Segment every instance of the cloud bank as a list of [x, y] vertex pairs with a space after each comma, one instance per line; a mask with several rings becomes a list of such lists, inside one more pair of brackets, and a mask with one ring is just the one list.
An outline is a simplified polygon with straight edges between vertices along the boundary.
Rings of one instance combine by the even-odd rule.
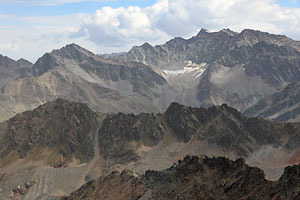
[[300, 38], [300, 8], [291, 8], [281, 7], [272, 0], [171, 0], [160, 0], [151, 7], [143, 8], [136, 7], [122, 8], [113, 8], [107, 7], [100, 9], [93, 15], [88, 17], [83, 23], [78, 31], [78, 36], [87, 36], [87, 39], [99, 45], [122, 46], [128, 43], [138, 43], [144, 41], [154, 42], [162, 38], [167, 38], [179, 36], [188, 37], [196, 33], [201, 28], [205, 28], [213, 31], [228, 28], [238, 31], [247, 28], [260, 30], [278, 34], [286, 34], [297, 39]]

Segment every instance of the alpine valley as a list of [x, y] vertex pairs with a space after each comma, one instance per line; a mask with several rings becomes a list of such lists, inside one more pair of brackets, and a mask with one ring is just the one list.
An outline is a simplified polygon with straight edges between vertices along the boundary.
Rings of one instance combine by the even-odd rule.
[[226, 29], [216, 32], [210, 32], [202, 28], [197, 35], [189, 39], [175, 38], [162, 45], [152, 46], [148, 43], [134, 47], [128, 52], [97, 55], [75, 44], [71, 44], [43, 55], [33, 64], [23, 59], [16, 61], [4, 56], [0, 56], [0, 199], [36, 200], [81, 199], [135, 200], [162, 199], [300, 199], [300, 174], [299, 170], [300, 156], [300, 107], [299, 89], [300, 79], [300, 43], [282, 35], [276, 35], [247, 29], [239, 33]]

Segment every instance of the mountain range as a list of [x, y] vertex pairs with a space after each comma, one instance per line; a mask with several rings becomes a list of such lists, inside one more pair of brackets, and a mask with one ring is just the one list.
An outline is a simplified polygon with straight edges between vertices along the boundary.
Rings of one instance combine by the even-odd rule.
[[[197, 35], [187, 39], [177, 37], [161, 45], [152, 46], [148, 43], [134, 47], [128, 52], [97, 55], [75, 44], [70, 44], [45, 54], [33, 64], [23, 59], [16, 61], [4, 56], [0, 57], [0, 199], [46, 200], [51, 199], [98, 199], [94, 195], [109, 199], [188, 199], [192, 198], [209, 199], [231, 199], [237, 196], [241, 199], [298, 199], [299, 166], [286, 167], [290, 165], [299, 164], [300, 124], [300, 99], [298, 95], [300, 80], [300, 43], [285, 36], [247, 29], [239, 33], [226, 29], [214, 33], [203, 29]], [[193, 188], [201, 192], [195, 195]], [[219, 196], [209, 196], [208, 193], [214, 193]]]
[[[263, 32], [246, 29], [239, 33], [234, 32], [228, 29], [224, 29], [218, 32], [212, 32], [202, 29], [197, 35], [189, 39], [175, 38], [162, 45], [152, 46], [146, 43], [141, 46], [132, 48], [128, 53], [118, 54], [114, 54], [110, 57], [120, 60], [141, 62], [145, 64], [161, 70], [161, 75], [172, 85], [174, 84], [184, 89], [179, 94], [175, 101], [186, 105], [201, 106], [219, 105], [225, 103], [242, 111], [252, 106], [264, 97], [274, 94], [289, 84], [298, 81], [300, 76], [299, 69], [300, 43], [282, 35], [275, 35]], [[186, 99], [193, 99], [188, 102]], [[187, 95], [187, 98], [181, 97]]]
[[122, 113], [164, 112], [172, 102], [177, 102], [187, 106], [200, 107], [207, 107], [225, 103], [252, 116], [259, 115], [269, 118], [287, 121], [295, 121], [298, 116], [296, 101], [285, 106], [278, 106], [273, 103], [271, 107], [276, 108], [272, 115], [265, 113], [272, 108], [266, 107], [260, 101], [267, 101], [282, 92], [286, 95], [285, 89], [290, 84], [296, 84], [300, 79], [300, 43], [284, 36], [246, 29], [239, 33], [226, 29], [214, 33], [203, 29], [198, 34], [189, 39], [175, 38], [162, 45], [152, 46], [147, 43], [132, 48], [129, 52], [113, 54], [96, 55], [89, 51], [75, 44], [71, 44], [59, 49], [45, 54], [33, 65], [25, 60], [13, 61], [15, 67], [10, 67], [9, 61], [3, 62], [6, 67], [1, 67], [14, 76], [5, 76], [1, 81], [2, 88], [0, 95], [0, 121], [4, 121], [21, 112], [33, 109], [40, 105], [60, 97], [68, 100], [81, 102], [86, 104], [93, 110], [105, 113]]
[[129, 169], [141, 174], [148, 170], [163, 170], [187, 155], [199, 155], [211, 157], [220, 156], [236, 159], [243, 157], [249, 166], [257, 166], [263, 169], [269, 179], [277, 180], [282, 174], [284, 167], [299, 163], [300, 123], [293, 123], [269, 121], [258, 117], [248, 118], [235, 109], [224, 105], [207, 108], [197, 108], [187, 107], [177, 103], [172, 103], [165, 113], [142, 113], [137, 115], [120, 113], [114, 114], [94, 113], [86, 104], [71, 102], [62, 99], [58, 99], [38, 107], [32, 111], [26, 111], [0, 124], [0, 182], [1, 188], [0, 199], [6, 199], [11, 191], [14, 199], [45, 199], [68, 196], [86, 182], [111, 173], [112, 171]]

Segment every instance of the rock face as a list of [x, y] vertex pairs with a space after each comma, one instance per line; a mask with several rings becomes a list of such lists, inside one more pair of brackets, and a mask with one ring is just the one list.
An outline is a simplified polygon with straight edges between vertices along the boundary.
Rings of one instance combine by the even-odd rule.
[[[19, 76], [0, 80], [1, 91], [0, 96], [0, 121], [5, 121], [16, 114], [27, 110], [31, 110], [46, 102], [52, 101], [59, 97], [69, 100], [85, 103], [93, 110], [108, 113], [124, 112], [122, 113], [164, 112], [171, 102], [177, 102], [187, 106], [200, 107], [208, 107], [212, 105], [220, 105], [224, 103], [243, 111], [254, 105], [265, 97], [274, 94], [286, 86], [300, 80], [300, 43], [284, 36], [246, 29], [239, 34], [227, 29], [217, 32], [209, 32], [203, 29], [195, 36], [189, 39], [175, 38], [162, 45], [152, 46], [146, 43], [139, 47], [133, 47], [129, 52], [109, 55], [97, 56], [75, 44], [71, 44], [43, 55], [31, 68], [12, 70]], [[30, 65], [21, 59], [19, 65]], [[283, 118], [289, 120], [289, 116]]]
[[300, 137], [298, 134], [300, 130], [300, 123], [283, 123], [272, 121], [268, 121], [261, 118], [247, 118], [235, 109], [229, 107], [225, 104], [220, 106], [214, 106], [207, 109], [187, 107], [173, 102], [164, 114], [150, 114], [130, 115], [121, 114], [111, 115], [105, 118], [99, 132], [100, 153], [107, 159], [115, 160], [118, 162], [126, 162], [135, 161], [142, 158], [137, 153], [139, 148], [147, 147], [151, 148], [161, 143], [168, 137], [174, 138], [174, 142], [189, 144], [193, 142], [198, 142], [205, 141], [211, 144], [215, 144], [222, 148], [230, 151], [238, 157], [242, 156], [246, 158], [263, 145], [271, 145], [275, 147], [281, 147], [293, 151], [297, 149], [295, 141], [300, 141]]
[[289, 84], [299, 80], [300, 76], [300, 47], [298, 42], [281, 35], [275, 35], [263, 32], [246, 29], [240, 33], [236, 33], [228, 29], [225, 29], [218, 32], [209, 32], [206, 30], [202, 30], [195, 36], [189, 39], [175, 38], [162, 45], [152, 46], [146, 43], [138, 47], [134, 47], [126, 54], [114, 54], [110, 57], [120, 60], [133, 61], [141, 62], [161, 70], [161, 74], [165, 77], [169, 84], [177, 86], [178, 90], [178, 94], [174, 100], [184, 105], [201, 106], [218, 105], [224, 103], [241, 110], [245, 110], [256, 103], [264, 97], [272, 94]]
[[[57, 100], [43, 105], [33, 110], [19, 114], [11, 119], [0, 124], [0, 187], [1, 191], [0, 198], [5, 200], [11, 190], [28, 183], [36, 183], [26, 191], [23, 196], [25, 200], [45, 199], [69, 195], [85, 183], [102, 175], [110, 174], [114, 170], [131, 169], [143, 174], [146, 170], [161, 170], [187, 155], [225, 156], [231, 158], [243, 157], [249, 165], [259, 166], [264, 170], [268, 178], [278, 179], [286, 166], [300, 163], [300, 135], [300, 123], [293, 123], [268, 121], [261, 118], [247, 118], [238, 111], [224, 104], [207, 108], [192, 108], [176, 103], [172, 103], [165, 113], [119, 114], [107, 114], [95, 113], [85, 105], [81, 103], [70, 102], [62, 99]], [[160, 195], [151, 192], [145, 193], [143, 183], [139, 183], [141, 187], [137, 190], [131, 191], [133, 196]], [[113, 178], [113, 182], [107, 181], [104, 189], [123, 182]], [[132, 182], [126, 184], [126, 191], [137, 184], [136, 179], [132, 179]], [[116, 189], [115, 193], [123, 191], [124, 187]], [[13, 194], [18, 195], [23, 189]], [[127, 199], [126, 193], [121, 198]], [[292, 190], [287, 194], [293, 194]]]
[[31, 68], [33, 64], [28, 61], [24, 59], [20, 59], [17, 61], [14, 60], [0, 54], [0, 89], [8, 83], [14, 80], [19, 77], [23, 73], [27, 70]]
[[[97, 115], [89, 109], [86, 105], [79, 103], [74, 103], [66, 101], [62, 99], [57, 99], [56, 101], [45, 104], [32, 111], [25, 112], [17, 115], [6, 122], [3, 123], [5, 127], [3, 131], [5, 134], [1, 141], [1, 159], [3, 160], [15, 152], [19, 155], [20, 158], [25, 158], [31, 155], [35, 152], [47, 149], [53, 154], [53, 160], [48, 160], [49, 164], [56, 166], [62, 165], [70, 161], [74, 158], [80, 160], [80, 162], [89, 162], [94, 156], [93, 142], [95, 133], [97, 126]], [[34, 157], [35, 160], [43, 160], [42, 154], [41, 157]]]
[[[85, 183], [86, 176], [94, 178], [98, 177], [97, 172], [93, 172], [95, 163], [93, 161], [99, 157], [98, 148], [95, 142], [96, 134], [99, 124], [98, 120], [100, 115], [93, 112], [88, 106], [81, 103], [71, 102], [61, 99], [56, 100], [42, 105], [32, 111], [27, 111], [17, 115], [7, 121], [0, 123], [0, 199], [6, 200], [8, 196], [19, 200], [54, 199], [54, 197], [69, 194], [80, 186]], [[29, 183], [35, 183], [29, 187], [25, 185]]]
[[300, 82], [298, 81], [288, 85], [284, 88], [278, 92], [272, 95], [266, 97], [253, 106], [246, 110], [243, 114], [250, 116], [260, 116], [260, 117], [272, 119], [280, 121], [299, 121], [300, 117], [300, 94], [299, 90], [300, 86]]
[[227, 199], [259, 199], [263, 200], [274, 199], [297, 199], [300, 197], [299, 188], [299, 174], [298, 170], [299, 166], [295, 166], [286, 168], [284, 173], [278, 181], [274, 182], [265, 179], [264, 173], [261, 169], [254, 167], [250, 167], [245, 164], [245, 160], [241, 159], [234, 161], [229, 160], [223, 157], [213, 158], [200, 158], [196, 156], [188, 156], [171, 167], [162, 171], [147, 171], [142, 175], [136, 175], [133, 171], [114, 172], [107, 176], [102, 177], [97, 180], [91, 181], [84, 185], [78, 190], [74, 192], [68, 197], [61, 198], [64, 200], [75, 200], [83, 199], [90, 200], [103, 199], [108, 200], [112, 199], [116, 200], [155, 199]]
[[114, 159], [120, 162], [128, 162], [137, 160], [136, 150], [142, 145], [152, 147], [159, 144], [164, 137], [165, 133], [164, 126], [165, 125], [161, 120], [163, 115], [159, 114], [147, 114], [145, 113], [137, 115], [129, 114], [127, 115], [120, 113], [119, 114], [111, 115], [105, 118], [99, 131], [99, 139], [100, 151], [105, 159]]
[[[152, 70], [151, 68], [140, 63], [127, 63], [103, 59], [82, 48], [75, 44], [71, 44], [61, 49], [47, 53], [38, 60], [31, 69], [23, 73], [18, 80], [11, 82], [5, 86], [0, 94], [0, 122], [16, 114], [27, 110], [31, 110], [40, 105], [47, 102], [52, 101], [59, 97], [66, 99], [85, 103], [94, 110], [104, 112], [132, 112], [136, 113], [153, 111], [158, 112], [169, 103], [169, 98], [161, 98], [161, 94], [172, 97], [175, 92], [170, 89], [165, 79]], [[166, 93], [162, 92], [166, 89]]]

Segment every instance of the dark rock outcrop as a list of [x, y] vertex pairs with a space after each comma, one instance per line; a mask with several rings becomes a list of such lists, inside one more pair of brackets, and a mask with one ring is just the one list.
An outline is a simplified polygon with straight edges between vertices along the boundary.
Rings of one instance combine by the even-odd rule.
[[171, 167], [162, 171], [146, 171], [145, 174], [139, 176], [130, 171], [116, 172], [104, 177], [89, 182], [73, 193], [68, 197], [61, 198], [64, 200], [90, 199], [97, 200], [105, 199], [108, 200], [112, 199], [116, 200], [120, 199], [124, 200], [151, 199], [161, 200], [166, 199], [204, 199], [202, 200], [219, 199], [255, 199], [259, 200], [286, 199], [298, 199], [300, 194], [299, 187], [299, 166], [287, 167], [280, 180], [273, 182], [265, 179], [264, 172], [259, 168], [247, 166], [242, 158], [235, 161], [229, 160], [223, 157], [213, 158], [200, 158], [196, 156], [188, 156]]
[[265, 120], [257, 117], [251, 118], [247, 118], [238, 111], [224, 104], [220, 106], [214, 106], [207, 109], [187, 107], [176, 103], [172, 103], [164, 114], [143, 114], [135, 115], [131, 114], [127, 115], [121, 113], [113, 115], [109, 115], [103, 122], [102, 126], [99, 131], [99, 136], [100, 152], [105, 158], [114, 160], [118, 162], [126, 162], [135, 161], [139, 158], [136, 152], [140, 147], [145, 146], [151, 147], [156, 145], [163, 141], [166, 135], [170, 134], [174, 136], [178, 142], [182, 142], [187, 143], [193, 140], [200, 140], [207, 141], [211, 144], [215, 144], [225, 149], [230, 150], [240, 156], [246, 157], [254, 151], [263, 145], [270, 145], [276, 147], [283, 147], [289, 150], [296, 150], [300, 140], [299, 131], [300, 133], [300, 123], [285, 123]]
[[[94, 136], [97, 126], [97, 115], [93, 112], [84, 104], [71, 102], [61, 99], [56, 99], [58, 100], [43, 105], [32, 111], [28, 111], [17, 115], [6, 122], [5, 123], [4, 135], [1, 141], [1, 158], [5, 158], [11, 151], [16, 151], [21, 158], [24, 158], [34, 151], [43, 151], [44, 149], [48, 149], [57, 153], [57, 156], [53, 158], [55, 159], [59, 158], [57, 163], [52, 164], [62, 164], [69, 161], [74, 157], [82, 162], [86, 162], [92, 159], [94, 154], [93, 143]], [[35, 160], [40, 158], [34, 158]]]

